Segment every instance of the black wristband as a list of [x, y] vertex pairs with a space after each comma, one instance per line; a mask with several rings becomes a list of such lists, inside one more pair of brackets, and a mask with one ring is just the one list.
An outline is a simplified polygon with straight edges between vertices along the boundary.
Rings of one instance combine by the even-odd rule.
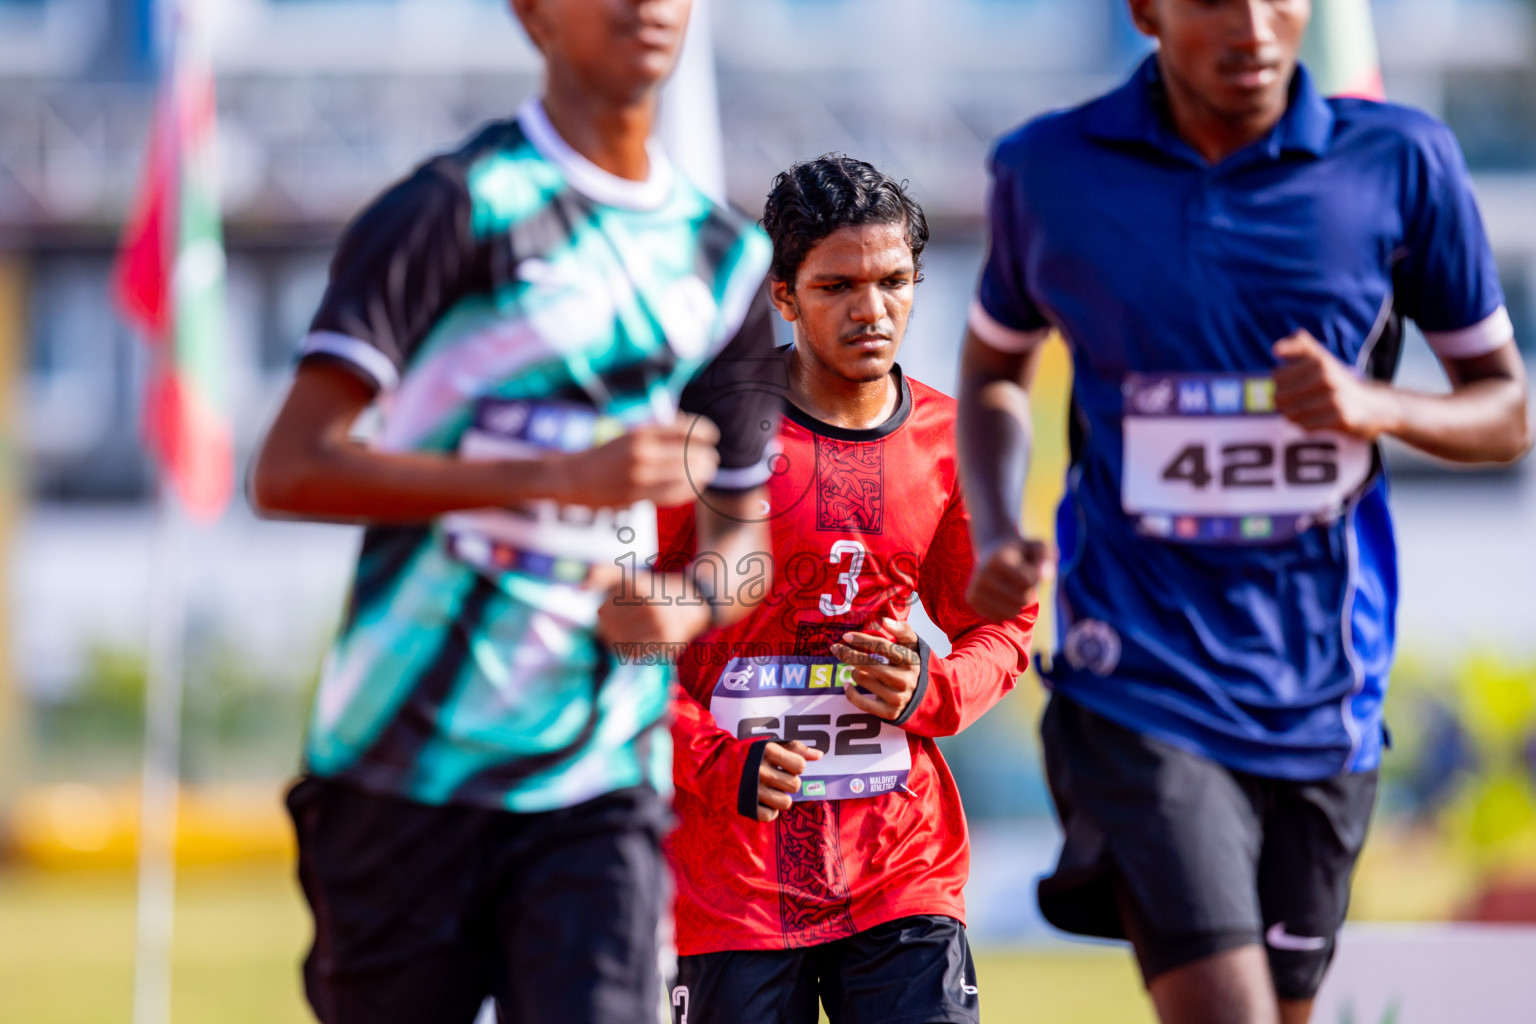
[[737, 810], [742, 816], [757, 821], [759, 776], [760, 768], [764, 758], [767, 744], [771, 741], [771, 737], [766, 737], [753, 742], [748, 751], [739, 785]]
[[914, 714], [923, 700], [929, 685], [929, 664], [931, 656], [931, 648], [920, 636], [917, 641], [920, 670], [919, 678], [915, 689], [904, 710], [891, 724], [899, 727], [905, 724]]

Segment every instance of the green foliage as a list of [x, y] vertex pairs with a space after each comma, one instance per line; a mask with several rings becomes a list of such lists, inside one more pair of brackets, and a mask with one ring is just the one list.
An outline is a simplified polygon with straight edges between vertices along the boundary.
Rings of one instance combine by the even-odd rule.
[[141, 738], [146, 674], [143, 657], [136, 652], [94, 644], [87, 653], [84, 670], [65, 698], [37, 708], [42, 742], [84, 747], [97, 746], [137, 745]]
[[[1386, 1009], [1380, 1024], [1396, 1024], [1399, 1013], [1399, 1004], [1395, 1002]], [[1356, 1024], [1356, 1018], [1352, 1004], [1346, 1004], [1342, 1011], [1339, 1024]]]
[[1467, 658], [1453, 671], [1437, 670], [1407, 656], [1394, 674], [1386, 715], [1393, 732], [1393, 749], [1383, 761], [1384, 810], [1408, 815], [1435, 826], [1485, 870], [1529, 861], [1536, 852], [1536, 663], [1513, 661], [1484, 653]]
[[[182, 730], [184, 778], [285, 775], [295, 769], [313, 680], [283, 679], [256, 666], [249, 657], [217, 638], [190, 644], [185, 667]], [[143, 652], [97, 643], [88, 650], [81, 674], [59, 699], [37, 704], [33, 717], [40, 771], [45, 777], [88, 778], [129, 774], [137, 769], [142, 740], [147, 669]]]

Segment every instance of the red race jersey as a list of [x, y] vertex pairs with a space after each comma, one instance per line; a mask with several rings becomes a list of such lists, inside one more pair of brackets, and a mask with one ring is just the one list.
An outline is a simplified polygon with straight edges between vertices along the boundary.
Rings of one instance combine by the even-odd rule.
[[[902, 398], [893, 417], [877, 428], [855, 431], [824, 424], [789, 406], [770, 483], [773, 583], [762, 605], [743, 621], [699, 638], [680, 659], [674, 735], [677, 827], [668, 843], [677, 883], [676, 929], [679, 954], [794, 948], [829, 942], [906, 915], [937, 914], [964, 920], [963, 889], [969, 870], [968, 835], [959, 793], [933, 737], [956, 734], [998, 702], [1026, 668], [1035, 606], [1008, 623], [991, 624], [976, 616], [963, 599], [973, 560], [957, 475], [953, 400], [897, 371]], [[829, 645], [885, 616], [905, 621], [916, 597], [954, 645], [949, 657], [934, 657], [922, 643], [920, 688], [896, 724], [859, 711], [841, 690], [848, 671], [828, 652]], [[767, 739], [801, 740], [825, 753], [809, 765], [793, 807], [770, 824], [756, 821], [757, 774]], [[667, 510], [661, 516], [662, 564], [673, 569], [694, 554], [692, 509]]]

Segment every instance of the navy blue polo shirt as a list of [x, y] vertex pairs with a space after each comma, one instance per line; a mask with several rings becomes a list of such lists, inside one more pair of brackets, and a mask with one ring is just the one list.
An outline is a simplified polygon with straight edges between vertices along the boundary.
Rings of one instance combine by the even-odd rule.
[[1411, 317], [1443, 358], [1475, 357], [1506, 344], [1514, 334], [1463, 158], [1449, 129], [1420, 111], [1357, 99], [1324, 99], [1298, 67], [1285, 116], [1266, 136], [1217, 164], [1209, 164], [1172, 130], [1154, 55], [1120, 88], [1081, 107], [1040, 117], [999, 140], [992, 157], [989, 252], [969, 326], [985, 343], [1021, 352], [1055, 326], [1066, 338], [1073, 357], [1073, 458], [1057, 526], [1061, 558], [1056, 656], [1049, 674], [1054, 688], [1095, 712], [1243, 771], [1280, 778], [1311, 779], [1376, 767], [1382, 747], [1381, 704], [1393, 651], [1397, 572], [1385, 477], [1375, 454], [1360, 441], [1304, 432], [1274, 414], [1271, 346], [1304, 328], [1344, 362], [1380, 376], [1397, 316]]

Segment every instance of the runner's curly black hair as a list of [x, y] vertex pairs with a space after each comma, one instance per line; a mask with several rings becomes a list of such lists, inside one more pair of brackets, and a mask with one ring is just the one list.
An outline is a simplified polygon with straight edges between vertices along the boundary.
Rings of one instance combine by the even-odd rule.
[[762, 223], [773, 243], [772, 274], [793, 289], [799, 268], [810, 251], [827, 236], [844, 227], [902, 223], [920, 281], [922, 253], [929, 239], [929, 229], [922, 207], [907, 193], [907, 182], [898, 183], [868, 163], [842, 154], [829, 154], [796, 164], [775, 178], [765, 206]]

